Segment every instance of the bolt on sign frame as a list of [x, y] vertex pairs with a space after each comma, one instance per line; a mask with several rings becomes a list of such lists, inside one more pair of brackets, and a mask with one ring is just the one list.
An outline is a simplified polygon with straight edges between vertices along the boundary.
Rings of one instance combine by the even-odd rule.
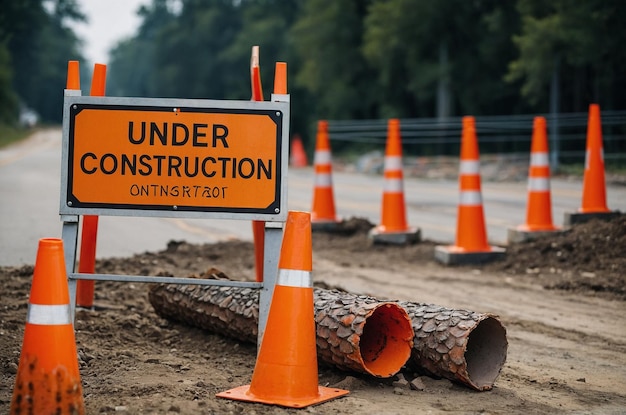
[[[290, 105], [289, 94], [273, 94], [270, 101], [205, 100], [81, 96], [81, 90], [65, 90], [64, 96], [60, 212], [73, 318], [75, 314], [77, 280], [90, 280], [230, 286], [261, 288], [259, 308], [259, 345], [262, 338], [277, 274], [283, 226], [287, 216], [287, 181]], [[162, 277], [76, 273], [76, 256], [80, 215], [252, 220], [265, 221], [264, 273], [262, 282], [226, 281]]]

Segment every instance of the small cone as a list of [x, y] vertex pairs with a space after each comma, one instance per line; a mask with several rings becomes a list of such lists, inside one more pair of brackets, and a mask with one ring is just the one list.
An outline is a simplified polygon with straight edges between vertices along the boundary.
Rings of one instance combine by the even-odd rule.
[[598, 104], [591, 104], [589, 108], [589, 114], [587, 134], [586, 156], [583, 186], [582, 205], [579, 211], [583, 213], [609, 212], [606, 201], [605, 172], [602, 133], [600, 114], [600, 109]]
[[600, 108], [598, 104], [591, 104], [589, 108], [589, 113], [587, 131], [586, 153], [583, 183], [582, 206], [574, 213], [565, 213], [565, 225], [568, 226], [573, 224], [586, 222], [592, 219], [609, 220], [619, 215], [619, 212], [610, 211], [607, 206], [606, 197], [605, 170]]
[[269, 312], [266, 328], [250, 385], [243, 386], [217, 394], [218, 397], [243, 401], [278, 405], [288, 407], [300, 408], [323, 402], [350, 393], [344, 390], [318, 386], [318, 375], [312, 281], [311, 282], [312, 260], [311, 225], [309, 212], [290, 212], [286, 222], [279, 263], [279, 272]]
[[[84, 215], [83, 219], [81, 239], [81, 247], [79, 261], [79, 273], [95, 273], [95, 265], [98, 225], [98, 216], [92, 215]], [[76, 306], [87, 308], [93, 308], [94, 295], [95, 289], [95, 280], [80, 280], [77, 281], [76, 302]], [[95, 64], [92, 81], [90, 95], [93, 96], [104, 96], [106, 87], [106, 65], [102, 64]]]
[[521, 242], [554, 233], [560, 229], [553, 225], [552, 216], [552, 209], [550, 185], [550, 173], [548, 143], [546, 128], [546, 121], [544, 117], [535, 117], [533, 125], [533, 132], [531, 146], [531, 153], [528, 184], [528, 199], [526, 215], [526, 223], [515, 228], [508, 229], [508, 242]]
[[505, 251], [501, 248], [493, 247], [488, 244], [482, 199], [478, 144], [476, 134], [474, 117], [466, 116], [463, 120], [463, 125], [461, 147], [459, 183], [460, 187], [460, 198], [458, 209], [455, 246], [436, 246], [435, 251], [435, 258], [446, 264], [473, 263], [488, 261], [502, 255]]
[[384, 188], [382, 202], [381, 224], [371, 230], [369, 235], [373, 242], [402, 244], [416, 242], [420, 239], [420, 231], [416, 228], [409, 227], [407, 221], [406, 208], [403, 187], [402, 154], [402, 146], [400, 134], [400, 120], [391, 118], [388, 122], [388, 133], [384, 166]]
[[62, 240], [54, 238], [40, 239], [30, 294], [28, 312], [18, 370], [10, 410], [10, 414], [69, 414], [73, 415], [85, 413], [74, 333], [71, 317], [69, 295]]
[[320, 230], [324, 229], [331, 230], [337, 227], [340, 221], [336, 214], [333, 190], [332, 177], [331, 151], [329, 142], [328, 131], [328, 122], [320, 119], [318, 126], [314, 159], [315, 180], [311, 215], [311, 219], [313, 230]]
[[300, 168], [308, 166], [308, 161], [304, 147], [300, 136], [296, 134], [293, 137], [291, 148], [290, 163], [292, 167]]

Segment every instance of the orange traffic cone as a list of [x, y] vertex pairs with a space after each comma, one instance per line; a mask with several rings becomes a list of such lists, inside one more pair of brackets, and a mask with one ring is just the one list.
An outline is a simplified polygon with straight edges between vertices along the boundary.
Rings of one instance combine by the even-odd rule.
[[534, 117], [528, 185], [528, 199], [525, 224], [509, 229], [508, 242], [522, 242], [559, 231], [557, 227], [553, 225], [550, 183], [550, 173], [548, 143], [546, 129], [546, 118], [540, 117]]
[[598, 104], [590, 104], [589, 111], [587, 133], [585, 166], [583, 184], [582, 204], [577, 213], [565, 213], [565, 226], [586, 222], [593, 219], [609, 220], [620, 213], [611, 211], [607, 208], [606, 195], [605, 170], [600, 108]]
[[28, 312], [18, 370], [10, 410], [10, 414], [85, 414], [75, 340], [70, 308], [70, 303], [62, 240], [54, 238], [40, 239], [31, 288]]
[[328, 134], [328, 122], [320, 119], [318, 126], [314, 159], [315, 180], [311, 216], [312, 230], [331, 230], [337, 227], [340, 221], [336, 214], [333, 190], [332, 177], [331, 152]]
[[475, 127], [475, 119], [471, 116], [464, 116], [463, 121], [460, 162], [459, 184], [460, 188], [460, 198], [458, 209], [455, 246], [436, 246], [435, 251], [435, 258], [446, 264], [455, 264], [484, 262], [493, 259], [504, 254], [504, 249], [493, 247], [488, 244], [482, 199], [481, 186], [479, 153]]
[[296, 134], [293, 137], [291, 148], [290, 161], [291, 166], [297, 168], [306, 167], [308, 164], [306, 153], [300, 136]]
[[391, 118], [388, 122], [388, 132], [384, 165], [384, 187], [382, 203], [381, 224], [370, 231], [369, 236], [375, 243], [386, 243], [401, 244], [417, 242], [420, 237], [420, 229], [408, 226], [403, 186], [402, 155], [402, 146], [400, 132], [400, 120]]
[[600, 108], [598, 104], [591, 104], [589, 108], [589, 113], [587, 134], [586, 155], [583, 185], [582, 205], [579, 211], [583, 213], [604, 212], [609, 212], [606, 200], [605, 171], [604, 162], [602, 132], [600, 114]]
[[[95, 270], [96, 246], [97, 242], [98, 222], [98, 216], [94, 215], [84, 215], [83, 219], [81, 239], [81, 245], [79, 261], [79, 273], [88, 273], [93, 274]], [[95, 285], [95, 281], [91, 280], [78, 280], [76, 290], [76, 305], [80, 307], [89, 308], [93, 308]], [[91, 96], [105, 96], [106, 74], [106, 65], [100, 64], [95, 64], [90, 93]]]
[[288, 407], [300, 408], [323, 402], [350, 393], [344, 390], [318, 386], [318, 373], [316, 347], [313, 294], [311, 277], [312, 265], [311, 223], [309, 213], [289, 211], [286, 222], [279, 263], [278, 276], [269, 312], [265, 331], [250, 385], [239, 387], [216, 395], [220, 397], [236, 400], [278, 405]]

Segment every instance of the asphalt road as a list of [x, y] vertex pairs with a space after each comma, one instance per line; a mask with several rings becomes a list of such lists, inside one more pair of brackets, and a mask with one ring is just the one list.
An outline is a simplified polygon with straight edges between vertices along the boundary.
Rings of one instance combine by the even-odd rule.
[[[61, 132], [58, 128], [39, 132], [24, 141], [0, 150], [0, 266], [34, 264], [39, 239], [43, 237], [60, 237], [62, 225], [59, 216], [60, 179], [61, 169]], [[191, 243], [201, 243], [232, 239], [253, 239], [250, 221], [127, 217], [99, 217], [97, 248], [97, 258], [128, 256], [139, 252], [163, 250], [169, 240], [184, 240]], [[454, 180], [432, 180], [405, 178], [404, 185], [409, 225], [421, 228], [422, 237], [447, 244], [454, 243], [458, 197], [458, 182]], [[487, 182], [483, 180], [482, 191], [488, 238], [493, 244], [506, 244], [507, 228], [524, 223], [527, 197], [526, 182]], [[337, 213], [341, 218], [364, 217], [377, 224], [380, 220], [380, 209], [383, 181], [381, 176], [333, 171], [333, 183]], [[565, 180], [551, 179], [554, 224], [558, 226], [562, 225], [564, 213], [576, 211], [581, 202], [582, 184], [580, 180]], [[312, 168], [292, 169], [288, 173], [288, 209], [293, 210], [310, 210], [314, 177]], [[607, 186], [607, 199], [609, 209], [626, 211], [626, 186]]]

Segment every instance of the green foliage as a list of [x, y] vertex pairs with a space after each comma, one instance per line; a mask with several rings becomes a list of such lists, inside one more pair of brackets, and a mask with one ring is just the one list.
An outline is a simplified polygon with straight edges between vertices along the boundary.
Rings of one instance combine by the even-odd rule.
[[[21, 0], [17, 1], [4, 2], [0, 14], [0, 44], [4, 45], [10, 56], [9, 65], [5, 59], [0, 57], [0, 71], [4, 72], [0, 78], [1, 95], [3, 100], [3, 113], [17, 114], [20, 105], [27, 106], [37, 112], [43, 122], [61, 122], [62, 93], [66, 80], [67, 60], [79, 60], [83, 57], [78, 53], [79, 42], [75, 35], [68, 27], [69, 21], [85, 19], [74, 0], [48, 0], [50, 13], [43, 7], [44, 0]], [[15, 98], [6, 101], [6, 96]], [[6, 113], [4, 107], [8, 101]], [[8, 87], [8, 76], [11, 83]]]
[[[536, 113], [548, 112], [553, 75], [560, 75], [561, 111], [586, 111], [590, 102], [599, 102], [603, 109], [619, 109], [625, 106], [623, 69], [626, 65], [626, 32], [621, 28], [626, 20], [626, 3], [622, 0], [518, 0], [512, 1], [490, 0], [252, 0], [153, 0], [138, 11], [142, 22], [135, 37], [121, 41], [113, 50], [107, 74], [107, 95], [223, 99], [250, 99], [250, 56], [252, 45], [261, 46], [260, 64], [265, 100], [271, 95], [275, 61], [288, 62], [288, 88], [292, 102], [292, 133], [299, 133], [311, 149], [317, 119], [362, 119]], [[69, 28], [69, 22], [85, 19], [74, 0], [19, 0], [6, 2], [0, 10], [0, 121], [10, 123], [16, 120], [20, 104], [36, 109], [43, 121], [59, 121], [67, 60], [81, 60], [80, 41]], [[340, 150], [354, 144], [343, 142], [337, 144]]]
[[610, 109], [623, 107], [625, 102], [622, 96], [617, 96], [613, 91], [623, 89], [624, 83], [621, 72], [626, 64], [626, 50], [622, 47], [626, 41], [626, 34], [623, 29], [623, 23], [626, 18], [626, 2], [619, 0], [590, 0], [581, 2], [576, 0], [556, 0], [548, 2], [537, 0], [518, 0], [518, 9], [522, 22], [521, 32], [514, 36], [514, 41], [519, 49], [519, 57], [511, 61], [507, 81], [523, 79], [522, 94], [530, 103], [535, 104], [546, 98], [549, 83], [554, 69], [558, 67], [563, 79], [562, 85], [574, 85], [565, 91], [567, 99], [563, 100], [565, 111], [583, 111], [590, 102], [603, 102], [603, 108]]
[[12, 82], [13, 73], [11, 65], [10, 55], [5, 43], [0, 41], [0, 124], [9, 125], [13, 125], [17, 123], [18, 115], [18, 100], [16, 95], [11, 86]]
[[25, 138], [32, 133], [31, 129], [20, 127], [2, 122], [0, 122], [0, 148], [4, 147], [12, 143], [16, 142]]

